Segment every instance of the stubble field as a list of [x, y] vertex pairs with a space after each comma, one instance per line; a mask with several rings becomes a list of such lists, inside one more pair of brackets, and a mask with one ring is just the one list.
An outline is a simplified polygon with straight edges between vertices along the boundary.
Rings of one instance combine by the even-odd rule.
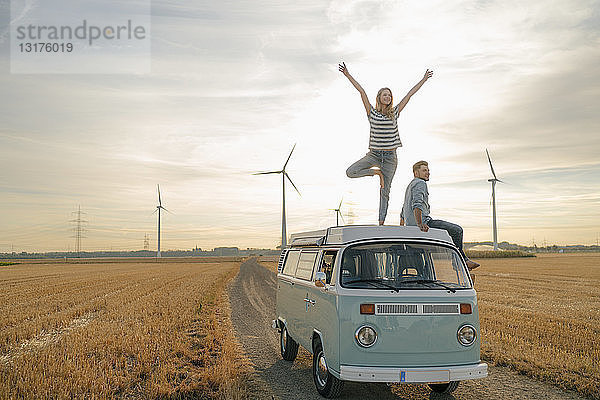
[[[0, 268], [0, 398], [245, 398], [247, 374], [251, 368], [234, 337], [230, 319], [229, 304], [224, 292], [225, 284], [238, 272], [241, 260], [196, 260], [161, 262], [69, 264], [20, 264]], [[539, 255], [535, 258], [481, 259], [482, 267], [475, 272], [480, 311], [483, 359], [492, 364], [507, 366], [525, 374], [600, 400], [600, 253]], [[264, 259], [261, 263], [274, 271], [277, 263]], [[271, 333], [270, 327], [265, 327], [265, 333]]]
[[535, 258], [481, 259], [482, 267], [475, 271], [476, 281], [475, 285], [478, 295], [482, 336], [482, 357], [499, 365], [507, 365], [524, 374], [571, 389], [600, 400], [600, 253], [576, 253], [572, 254], [541, 254]]
[[232, 333], [228, 302], [224, 290], [225, 284], [238, 272], [241, 260], [185, 260], [177, 262], [119, 262], [80, 264], [24, 264], [0, 267], [0, 398], [54, 399], [71, 398], [92, 399], [115, 398], [241, 398], [245, 392], [243, 375], [249, 370]]

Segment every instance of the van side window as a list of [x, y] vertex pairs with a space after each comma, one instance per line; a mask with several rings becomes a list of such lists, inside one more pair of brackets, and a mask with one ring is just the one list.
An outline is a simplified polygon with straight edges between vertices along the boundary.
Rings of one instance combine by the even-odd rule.
[[332, 279], [333, 269], [337, 252], [338, 251], [325, 251], [323, 255], [322, 262], [321, 261], [320, 271], [325, 272], [326, 276], [326, 280], [325, 283], [330, 284], [332, 283]]
[[282, 273], [285, 275], [294, 276], [296, 272], [296, 268], [298, 264], [298, 260], [300, 255], [300, 251], [289, 251], [288, 253]]
[[311, 280], [314, 266], [316, 258], [318, 254], [317, 252], [305, 252], [303, 251], [300, 256], [296, 273], [296, 278], [307, 280]]

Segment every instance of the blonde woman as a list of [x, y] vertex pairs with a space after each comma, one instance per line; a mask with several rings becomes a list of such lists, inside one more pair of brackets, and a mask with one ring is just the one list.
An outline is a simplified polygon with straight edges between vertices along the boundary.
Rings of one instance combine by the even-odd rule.
[[397, 127], [397, 118], [410, 99], [434, 73], [427, 69], [423, 77], [404, 97], [397, 105], [393, 107], [393, 98], [391, 90], [387, 88], [380, 89], [377, 94], [375, 107], [372, 106], [363, 88], [351, 75], [344, 62], [339, 65], [339, 71], [343, 73], [359, 92], [370, 124], [369, 152], [364, 157], [353, 164], [346, 171], [347, 176], [351, 178], [378, 175], [380, 180], [379, 225], [383, 225], [387, 214], [391, 184], [397, 167], [396, 149], [402, 146]]

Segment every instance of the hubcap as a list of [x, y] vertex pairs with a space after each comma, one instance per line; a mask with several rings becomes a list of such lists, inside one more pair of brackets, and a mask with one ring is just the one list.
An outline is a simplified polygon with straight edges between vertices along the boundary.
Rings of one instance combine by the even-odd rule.
[[323, 387], [327, 384], [328, 370], [326, 360], [322, 351], [318, 353], [317, 360], [317, 372], [316, 376], [319, 384], [322, 388]]

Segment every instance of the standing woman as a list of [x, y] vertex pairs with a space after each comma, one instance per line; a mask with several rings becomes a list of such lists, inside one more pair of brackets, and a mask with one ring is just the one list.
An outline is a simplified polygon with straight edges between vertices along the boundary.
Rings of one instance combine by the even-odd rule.
[[358, 82], [351, 76], [345, 63], [340, 63], [339, 69], [349, 80], [359, 92], [370, 124], [370, 130], [369, 151], [366, 156], [351, 165], [346, 172], [347, 176], [351, 178], [378, 175], [380, 180], [379, 225], [383, 225], [387, 214], [389, 196], [392, 180], [396, 170], [397, 164], [396, 148], [402, 146], [397, 127], [397, 118], [410, 99], [434, 73], [427, 69], [424, 76], [406, 95], [397, 105], [393, 107], [393, 98], [390, 88], [383, 88], [378, 91], [376, 98], [376, 105], [374, 109], [364, 90]]

